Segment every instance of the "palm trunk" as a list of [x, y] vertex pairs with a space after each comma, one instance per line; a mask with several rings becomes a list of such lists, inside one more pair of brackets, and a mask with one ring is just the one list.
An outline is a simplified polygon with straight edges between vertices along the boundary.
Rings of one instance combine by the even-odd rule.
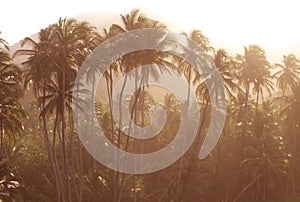
[[[134, 111], [134, 122], [135, 120], [134, 129], [134, 134], [136, 134], [136, 128], [138, 111], [137, 110], [135, 106]], [[134, 188], [133, 193], [134, 191], [133, 197], [134, 195], [134, 200], [132, 201], [136, 202], [136, 185], [137, 177], [134, 173], [133, 175], [134, 181]], [[136, 75], [135, 78], [136, 78], [135, 81], [135, 88], [137, 91], [138, 83], [137, 79], [138, 77], [138, 72], [136, 68], [135, 70]], [[137, 153], [137, 148], [136, 139], [135, 137], [133, 141], [134, 145], [134, 153]], [[135, 99], [137, 100], [135, 101], [139, 100], [139, 95], [141, 94], [137, 95]], [[141, 79], [141, 84], [139, 90], [141, 90], [141, 86], [143, 81]], [[135, 159], [135, 162], [134, 162], [136, 166], [137, 161], [136, 163], [136, 157]]]
[[[183, 169], [184, 155], [183, 155], [180, 160], [180, 166], [178, 176], [178, 178], [176, 190], [176, 200], [174, 201], [179, 201], [180, 195], [180, 186], [181, 180]], [[188, 116], [188, 112], [190, 99], [190, 95], [191, 73], [191, 68], [189, 68], [188, 71], [188, 81], [187, 98], [186, 111], [185, 111], [183, 116]], [[184, 149], [185, 145], [185, 139], [184, 137], [182, 149]], [[187, 130], [186, 126], [184, 126], [184, 134], [186, 134]]]
[[53, 133], [52, 144], [53, 152], [55, 152], [56, 137], [57, 133], [56, 135], [58, 121], [58, 117], [59, 111], [58, 113], [58, 109], [57, 107], [56, 111], [54, 123], [53, 129]]
[[[113, 86], [113, 80], [112, 71], [110, 68], [109, 74], [109, 78], [106, 79], [106, 85], [108, 97], [109, 107], [111, 118], [111, 141], [114, 142], [114, 128], [113, 111], [113, 100], [112, 96]], [[113, 202], [117, 201], [116, 200], [116, 199], [118, 188], [116, 176], [116, 172], [118, 171], [114, 171], [113, 185], [113, 189], [112, 193], [113, 197]]]
[[243, 104], [245, 104], [244, 108], [243, 125], [243, 130], [241, 136], [242, 134], [242, 142], [240, 146], [240, 150], [239, 153], [242, 154], [242, 152], [245, 142], [246, 134], [247, 130], [247, 126], [248, 112], [249, 90], [250, 86], [249, 85], [251, 84], [247, 83], [246, 86], [245, 103]]
[[72, 200], [71, 187], [69, 170], [68, 165], [66, 154], [66, 142], [65, 131], [66, 127], [65, 116], [65, 90], [66, 80], [65, 69], [63, 66], [63, 76], [62, 89], [62, 93], [61, 110], [62, 108], [61, 117], [61, 123], [62, 141], [63, 159], [65, 169], [67, 180], [67, 184], [69, 200], [71, 202]]
[[[142, 89], [142, 108], [143, 110], [141, 116], [142, 114], [142, 121], [141, 119], [142, 123], [141, 122], [143, 128], [144, 126], [145, 128], [145, 119], [144, 115], [145, 116], [144, 112], [145, 108], [145, 87], [143, 84]], [[141, 161], [141, 165], [143, 165], [143, 161], [144, 147], [144, 139], [142, 139], [141, 142], [141, 156], [142, 154]], [[137, 195], [137, 201], [139, 201], [139, 192]]]
[[287, 85], [285, 82], [285, 85], [283, 89], [282, 90], [282, 94], [283, 92], [282, 97], [280, 104], [280, 112], [282, 109], [283, 101], [285, 98], [285, 93]]
[[[48, 157], [52, 166], [53, 172], [55, 179], [56, 186], [57, 192], [57, 201], [60, 202], [61, 200], [65, 201], [64, 193], [63, 188], [64, 190], [59, 172], [57, 161], [55, 159], [54, 149], [50, 147], [52, 146], [51, 145], [49, 137], [47, 128], [47, 124], [45, 114], [43, 114], [42, 117], [44, 132], [44, 136], [45, 144], [48, 155]], [[45, 108], [45, 99], [42, 99], [42, 112]], [[44, 87], [42, 96], [45, 97], [46, 93], [45, 91], [45, 87]]]
[[[94, 116], [95, 116], [94, 112], [95, 108], [94, 104], [95, 96], [95, 77], [93, 74], [92, 79], [92, 104], [93, 102], [92, 107], [92, 121], [91, 119], [92, 128], [91, 133], [93, 141], [93, 154], [95, 157], [96, 151], [95, 139], [94, 128]], [[93, 159], [93, 169], [95, 172], [96, 168], [96, 161], [94, 157]]]
[[69, 168], [70, 169], [70, 173], [73, 185], [74, 195], [75, 195], [78, 202], [80, 202], [81, 201], [80, 196], [80, 191], [78, 186], [78, 182], [76, 178], [76, 166], [75, 164], [77, 160], [77, 151], [75, 147], [75, 139], [73, 135], [74, 128], [74, 123], [72, 115], [72, 109], [70, 112], [68, 109], [68, 115], [70, 130], [70, 138], [69, 143], [70, 141], [71, 160]]
[[52, 164], [53, 171], [55, 178], [57, 193], [57, 201], [60, 202], [61, 200], [65, 201], [64, 194], [61, 194], [62, 191], [63, 193], [63, 187], [61, 185], [61, 181], [59, 177], [57, 166], [53, 152], [53, 151], [50, 145], [50, 140], [49, 138], [47, 129], [46, 124], [46, 119], [44, 115], [43, 114], [42, 120], [43, 118], [43, 122], [45, 137], [45, 142], [48, 155], [48, 156], [50, 160], [51, 166]]
[[[134, 112], [136, 108], [137, 100], [140, 94], [141, 88], [142, 83], [144, 79], [143, 78], [142, 76], [141, 81], [139, 87], [140, 85], [140, 87], [137, 92], [137, 94], [134, 101], [130, 115], [131, 116], [130, 119], [131, 121], [133, 118]], [[122, 195], [124, 187], [124, 183], [125, 173], [122, 173], [121, 183], [121, 187], [118, 199], [118, 202], [120, 202], [122, 198]], [[129, 139], [131, 128], [132, 127], [131, 122], [129, 124], [127, 138], [125, 148], [125, 153], [128, 149], [129, 143]], [[126, 159], [126, 156], [125, 157]]]
[[256, 99], [256, 113], [258, 111], [258, 107], [259, 97], [259, 90], [258, 88]]
[[243, 189], [236, 197], [233, 201], [233, 202], [237, 202], [240, 197], [254, 184], [258, 179], [259, 181], [259, 179], [263, 174], [263, 172], [262, 172], [257, 176], [245, 187]]
[[[207, 111], [209, 104], [209, 97], [206, 101], [205, 106], [203, 112], [202, 120], [199, 127], [198, 135], [195, 140], [196, 143], [199, 141], [201, 136], [202, 132], [206, 119]], [[186, 183], [188, 183], [190, 178], [190, 169], [192, 168], [191, 164], [187, 172], [187, 174], [185, 180]], [[196, 153], [193, 151], [192, 153], [191, 151], [191, 156], [188, 157], [188, 162], [189, 160], [190, 164], [194, 163], [194, 161], [192, 161], [192, 155]], [[184, 193], [185, 193], [187, 186], [184, 186], [183, 194]], [[197, 146], [197, 144], [196, 144], [194, 148], [196, 149], [194, 149], [196, 152]]]
[[3, 157], [3, 151], [4, 147], [3, 149], [4, 145], [4, 132], [3, 121], [4, 120], [0, 119], [0, 128], [1, 132], [0, 130], [0, 135], [1, 141], [0, 139], [1, 143], [0, 154], [0, 159], [4, 158]]
[[[117, 140], [118, 148], [120, 148], [121, 134], [122, 131], [121, 131], [120, 127], [122, 127], [122, 109], [121, 111], [122, 105], [122, 99], [126, 84], [128, 75], [125, 72], [125, 77], [120, 94], [119, 105], [119, 121], [118, 138]], [[113, 200], [114, 202], [117, 201], [118, 197], [118, 186], [119, 172], [117, 171], [115, 171], [114, 176], [114, 183]], [[118, 149], [117, 158], [117, 162], [119, 162], [119, 151]]]
[[[80, 142], [81, 143], [79, 136], [77, 134], [77, 142], [79, 150], [79, 174], [80, 172], [79, 179], [79, 201], [81, 202], [82, 200], [83, 183], [83, 171], [82, 154], [82, 150]], [[76, 112], [76, 117], [78, 117], [78, 108], [76, 108], [75, 114]], [[77, 102], [79, 102], [78, 99], [78, 93], [76, 93], [76, 98]], [[77, 92], [79, 92], [79, 85], [77, 85]], [[78, 121], [76, 121], [76, 128], [78, 128]]]

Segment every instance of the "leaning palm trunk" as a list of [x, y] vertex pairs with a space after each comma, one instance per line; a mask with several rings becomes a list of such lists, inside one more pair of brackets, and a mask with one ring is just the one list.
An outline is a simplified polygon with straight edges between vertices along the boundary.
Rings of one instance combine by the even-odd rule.
[[[202, 133], [204, 126], [204, 124], [206, 120], [207, 111], [209, 104], [209, 99], [207, 99], [203, 112], [203, 118], [200, 124], [199, 130], [198, 132], [198, 136], [196, 138], [195, 142], [198, 142]], [[174, 184], [179, 176], [180, 175], [176, 175], [170, 182], [166, 187], [164, 191], [161, 195], [159, 200], [158, 200], [159, 202], [163, 201], [164, 197], [173, 184]], [[196, 145], [195, 146], [190, 154], [187, 158], [187, 161], [184, 165], [183, 163], [182, 169], [186, 168], [192, 162], [192, 156], [196, 151], [197, 148]], [[188, 181], [189, 175], [187, 175], [186, 180], [187, 181]], [[189, 173], [188, 171], [187, 173]]]
[[[195, 163], [196, 162], [192, 160], [192, 155], [196, 153], [196, 151], [198, 144], [197, 144], [200, 140], [201, 135], [204, 127], [205, 121], [206, 123], [207, 112], [210, 100], [209, 97], [206, 99], [204, 99], [205, 103], [205, 107], [204, 105], [202, 120], [201, 120], [198, 132], [198, 134], [195, 140], [196, 144], [191, 153], [192, 154], [187, 157], [187, 163], [184, 165], [190, 165], [188, 169], [184, 182], [187, 183], [189, 182], [190, 174], [191, 173], [190, 169], [192, 168], [191, 164]], [[187, 189], [187, 186], [184, 186], [183, 191], [184, 194]]]
[[240, 197], [255, 183], [258, 181], [263, 174], [263, 172], [262, 172], [252, 180], [248, 185], [244, 187], [242, 191], [237, 195], [233, 201], [233, 202], [237, 202]]

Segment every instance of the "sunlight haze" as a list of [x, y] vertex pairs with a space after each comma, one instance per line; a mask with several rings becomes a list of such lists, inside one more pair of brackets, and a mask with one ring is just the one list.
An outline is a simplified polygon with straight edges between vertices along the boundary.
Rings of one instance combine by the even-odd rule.
[[[139, 8], [144, 13], [150, 17], [166, 23], [171, 30], [187, 32], [192, 29], [200, 29], [211, 40], [211, 44], [217, 48], [223, 48], [228, 49], [229, 53], [234, 53], [243, 51], [243, 47], [252, 44], [257, 44], [263, 47], [266, 51], [270, 60], [279, 62], [283, 54], [287, 54], [294, 51], [296, 55], [300, 50], [300, 32], [298, 21], [300, 18], [300, 14], [297, 1], [288, 0], [272, 1], [239, 1], [235, 0], [219, 1], [215, 0], [207, 1], [159, 1], [155, 0], [149, 1], [131, 1], [127, 0], [121, 1], [98, 1], [94, 0], [78, 1], [62, 1], [54, 0], [43, 3], [31, 0], [27, 1], [3, 1], [0, 16], [2, 20], [0, 28], [2, 38], [6, 39], [10, 45], [12, 45], [25, 37], [38, 32], [41, 29], [57, 21], [58, 17], [73, 17], [82, 15], [90, 12], [102, 14], [102, 19], [96, 19], [106, 25], [105, 20], [113, 21], [112, 18], [118, 19], [120, 14], [125, 14], [134, 8]], [[94, 25], [98, 27], [103, 25]]]

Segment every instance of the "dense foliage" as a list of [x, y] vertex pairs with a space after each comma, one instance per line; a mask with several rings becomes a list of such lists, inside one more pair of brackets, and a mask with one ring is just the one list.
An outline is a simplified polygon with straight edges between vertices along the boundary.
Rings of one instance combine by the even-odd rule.
[[[105, 85], [97, 87], [105, 90], [107, 99], [96, 99], [95, 106], [96, 116], [101, 128], [112, 143], [126, 151], [141, 153], [149, 153], [167, 145], [177, 132], [181, 119], [181, 103], [172, 93], [166, 93], [160, 102], [166, 111], [167, 117], [166, 125], [156, 138], [148, 140], [136, 140], [125, 135], [111, 118], [113, 104], [112, 93], [115, 83], [121, 75], [126, 78], [128, 72], [143, 64], [158, 64], [161, 72], [174, 71], [183, 76], [196, 91], [201, 113], [200, 122], [196, 140], [182, 158], [168, 168], [146, 175], [129, 175], [110, 170], [93, 159], [82, 145], [76, 132], [72, 108], [72, 93], [76, 76], [84, 60], [100, 43], [118, 34], [141, 28], [164, 28], [168, 26], [142, 15], [137, 9], [126, 15], [121, 15], [122, 25], [114, 24], [100, 33], [87, 22], [79, 22], [74, 19], [62, 19], [39, 32], [37, 41], [28, 37], [21, 42], [22, 47], [11, 56], [6, 41], [0, 38], [0, 200], [6, 201], [177, 201], [229, 202], [234, 201], [250, 202], [257, 201], [300, 201], [300, 143], [298, 144], [300, 128], [300, 60], [293, 54], [284, 55], [281, 64], [271, 64], [267, 59], [265, 51], [259, 45], [251, 45], [244, 47], [244, 54], [229, 55], [224, 49], [216, 49], [210, 46], [208, 38], [199, 30], [193, 30], [188, 34], [182, 34], [196, 43], [211, 57], [223, 80], [226, 93], [227, 111], [226, 121], [221, 138], [212, 153], [203, 160], [199, 160], [197, 155], [210, 123], [211, 101], [202, 75], [196, 74], [191, 65], [182, 59], [167, 52], [152, 50], [134, 52], [123, 56], [112, 63], [110, 67], [104, 74]], [[128, 100], [128, 107], [136, 124], [143, 127], [150, 124], [149, 110], [157, 101], [151, 89], [147, 85], [150, 77], [159, 81], [159, 72], [144, 70], [135, 73], [144, 75], [139, 85], [143, 86]], [[26, 56], [21, 65], [15, 65], [12, 58]], [[91, 71], [89, 79], [95, 92], [95, 72]], [[84, 104], [83, 100], [76, 98], [76, 105]], [[92, 118], [91, 125], [92, 131], [96, 124]], [[187, 101], [191, 89], [187, 88]]]

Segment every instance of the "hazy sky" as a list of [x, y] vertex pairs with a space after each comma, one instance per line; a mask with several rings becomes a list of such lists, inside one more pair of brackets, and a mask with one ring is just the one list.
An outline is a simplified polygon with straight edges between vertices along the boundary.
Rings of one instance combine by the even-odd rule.
[[[150, 0], [146, 1], [140, 0], [110, 0], [106, 1], [98, 0], [86, 0], [82, 1], [74, 0], [70, 1], [56, 0], [47, 1], [21, 0], [1, 1], [0, 24], [1, 37], [7, 40], [11, 45], [27, 36], [35, 33], [48, 25], [57, 21], [59, 17], [72, 17], [89, 12], [100, 12], [120, 14], [125, 14], [134, 8], [140, 8], [142, 13], [146, 13], [150, 17], [163, 21], [170, 27], [176, 31], [187, 31], [194, 28], [203, 30], [201, 31], [210, 38], [213, 45], [228, 48], [234, 51], [242, 51], [243, 46], [251, 44], [257, 44], [263, 47], [271, 57], [278, 57], [279, 62], [281, 59], [280, 55], [292, 52], [300, 57], [300, 5], [297, 0], [275, 0], [271, 1], [263, 0], [251, 0], [247, 1], [239, 0], [210, 0], [204, 1], [200, 0], [196, 1], [187, 0], [181, 1]], [[106, 21], [105, 14], [102, 21]]]

